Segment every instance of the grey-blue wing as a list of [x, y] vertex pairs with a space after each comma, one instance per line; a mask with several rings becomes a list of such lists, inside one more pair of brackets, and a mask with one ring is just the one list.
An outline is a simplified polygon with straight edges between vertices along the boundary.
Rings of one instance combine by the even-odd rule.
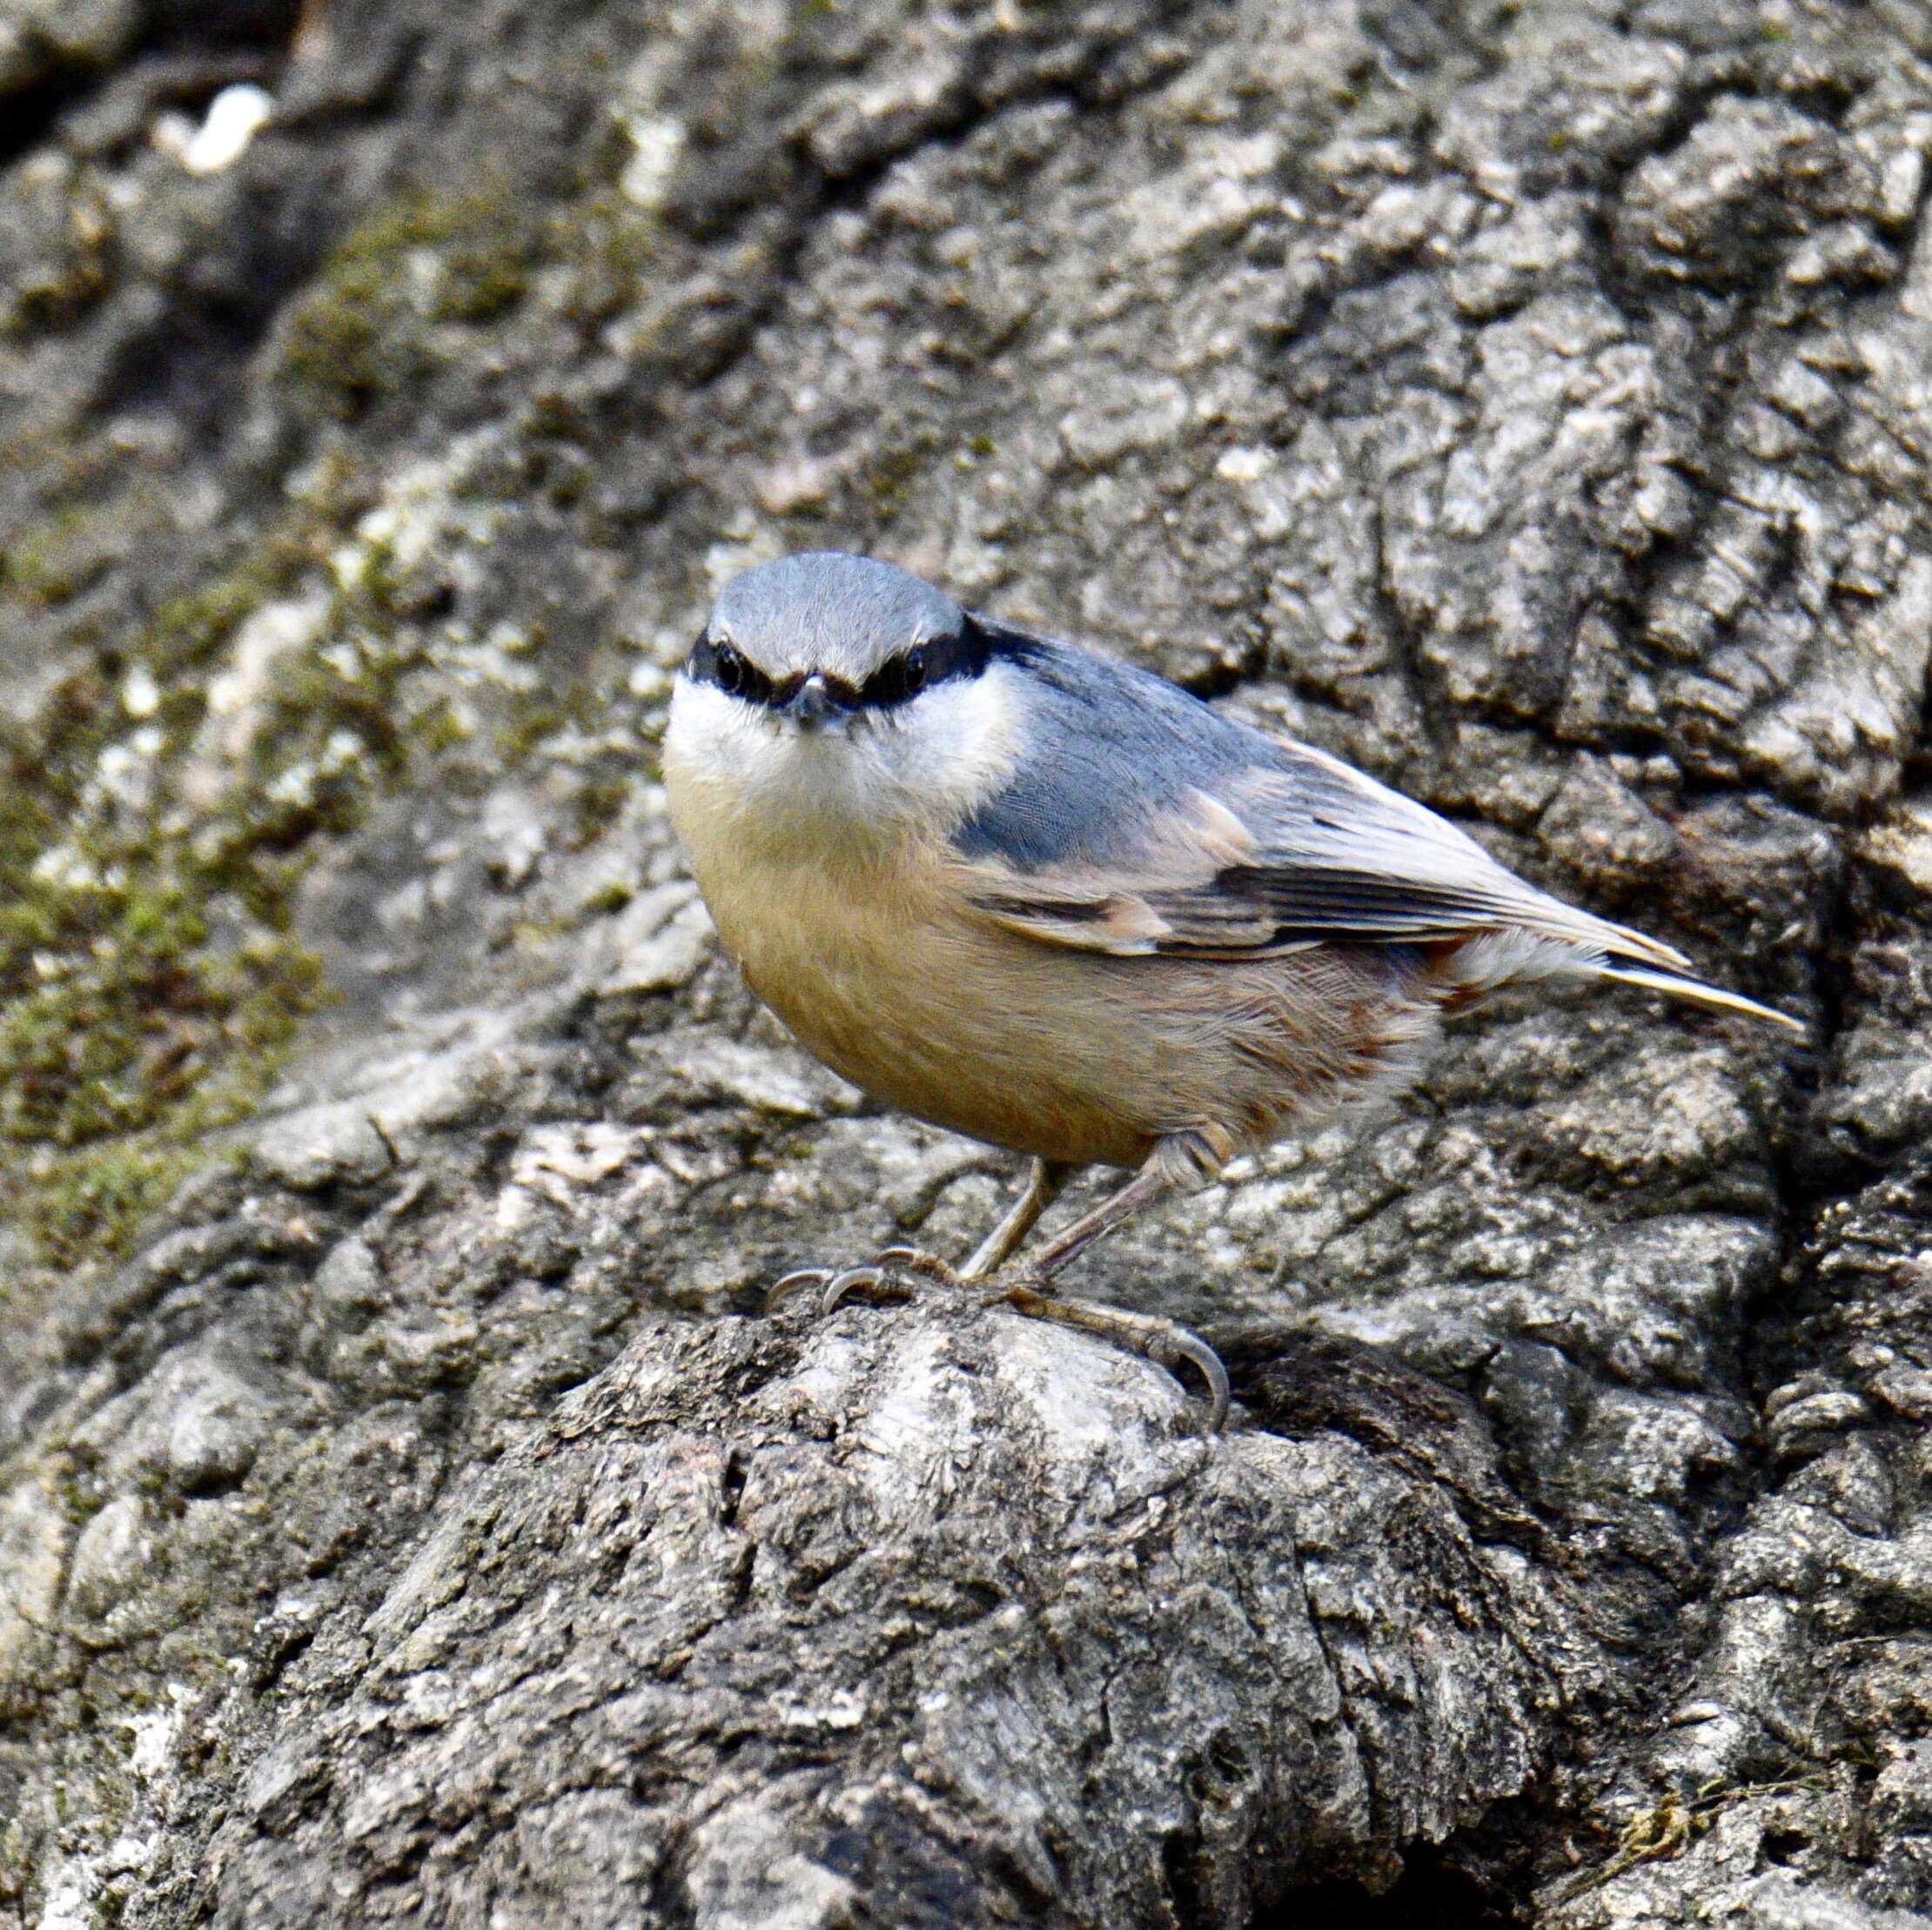
[[1448, 821], [1314, 748], [1264, 734], [1150, 674], [1066, 646], [1001, 631], [1000, 646], [1025, 675], [1028, 739], [1012, 780], [959, 828], [955, 842], [976, 901], [1003, 922], [1050, 942], [1119, 953], [1259, 951], [1326, 940], [1392, 942], [1462, 938], [1510, 927], [1560, 941], [1586, 956], [1625, 958], [1676, 972], [1689, 962], [1670, 947], [1562, 903], [1517, 878]]
[[1161, 678], [1085, 650], [980, 620], [995, 652], [990, 674], [1009, 677], [1023, 687], [1025, 743], [1012, 779], [958, 826], [955, 841], [962, 856], [1023, 871], [1077, 869], [1130, 862], [1157, 822], [1198, 788], [1211, 789], [1268, 752], [1270, 741]]

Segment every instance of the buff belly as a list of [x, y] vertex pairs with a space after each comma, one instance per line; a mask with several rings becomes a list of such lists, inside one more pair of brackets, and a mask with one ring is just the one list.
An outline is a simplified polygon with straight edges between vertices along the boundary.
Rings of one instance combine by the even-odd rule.
[[1110, 956], [1047, 944], [1007, 931], [974, 911], [949, 883], [939, 852], [903, 848], [870, 860], [752, 848], [741, 840], [710, 837], [683, 812], [679, 825], [714, 922], [752, 988], [815, 1055], [879, 1100], [929, 1122], [1003, 1148], [1063, 1162], [1137, 1166], [1165, 1138], [1191, 1134], [1227, 1157], [1405, 1080], [1436, 1021], [1436, 1002], [1379, 948], [1324, 947], [1243, 961]]
[[705, 891], [722, 938], [755, 991], [818, 1058], [877, 1099], [920, 1118], [996, 1145], [1054, 1158], [1128, 1165], [1143, 1159], [1161, 1129], [1148, 1110], [1157, 1069], [1144, 1062], [1123, 1082], [1122, 1059], [1146, 1062], [1148, 1042], [1119, 1039], [1121, 1015], [1104, 1014], [1110, 1052], [1087, 1022], [1073, 1025], [1069, 1002], [1080, 1002], [1083, 989], [1066, 962], [963, 919], [916, 906], [909, 880], [882, 881], [862, 899], [827, 902], [822, 878], [767, 879], [769, 889], [744, 895], [712, 884]]

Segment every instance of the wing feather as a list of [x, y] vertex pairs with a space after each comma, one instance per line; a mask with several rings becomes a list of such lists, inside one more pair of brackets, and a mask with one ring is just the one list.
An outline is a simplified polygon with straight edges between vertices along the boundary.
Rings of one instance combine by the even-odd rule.
[[1146, 672], [976, 618], [1011, 712], [1026, 717], [1022, 762], [955, 828], [951, 854], [965, 892], [989, 918], [1038, 942], [1126, 956], [1172, 954], [1227, 958], [1263, 956], [1327, 942], [1463, 942], [1447, 968], [1473, 995], [1512, 977], [1572, 970], [1615, 979], [1800, 1029], [1794, 1019], [1696, 980], [1688, 958], [1664, 942], [1566, 904], [1519, 879], [1445, 818], [1315, 748], [1260, 733]]
[[1513, 875], [1449, 821], [1312, 747], [1262, 739], [1268, 756], [1191, 790], [1148, 820], [1130, 864], [1120, 855], [1030, 869], [985, 856], [968, 868], [974, 901], [1003, 925], [1049, 942], [1131, 955], [1157, 952], [1263, 953], [1328, 940], [1389, 942], [1450, 941], [1509, 927], [1573, 946], [1587, 957], [1624, 959], [1670, 973], [1687, 972], [1690, 962], [1673, 948], [1553, 899]]

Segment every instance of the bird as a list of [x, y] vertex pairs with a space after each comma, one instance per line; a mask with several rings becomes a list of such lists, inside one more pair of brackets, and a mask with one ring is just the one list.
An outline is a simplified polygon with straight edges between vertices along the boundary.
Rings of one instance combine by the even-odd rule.
[[[669, 814], [721, 940], [754, 993], [818, 1060], [888, 1107], [1029, 1159], [1027, 1177], [1010, 1209], [962, 1266], [901, 1246], [859, 1266], [801, 1268], [776, 1283], [771, 1302], [814, 1288], [828, 1310], [851, 1295], [904, 1298], [922, 1276], [1113, 1338], [1177, 1372], [1191, 1362], [1206, 1383], [1211, 1431], [1224, 1424], [1230, 1389], [1214, 1350], [1177, 1323], [1057, 1295], [1057, 1275], [1096, 1241], [1168, 1192], [1213, 1182], [1238, 1155], [1376, 1109], [1417, 1079], [1445, 1021], [1511, 982], [1608, 981], [1802, 1031], [1790, 1016], [1699, 978], [1680, 950], [1551, 896], [1515, 875], [1444, 817], [1319, 748], [1264, 731], [1132, 663], [971, 613], [939, 589], [885, 560], [823, 550], [778, 557], [730, 580], [674, 680], [661, 751]], [[1070, 1177], [1097, 1165], [1132, 1176], [1023, 1261], [1014, 1257]]]

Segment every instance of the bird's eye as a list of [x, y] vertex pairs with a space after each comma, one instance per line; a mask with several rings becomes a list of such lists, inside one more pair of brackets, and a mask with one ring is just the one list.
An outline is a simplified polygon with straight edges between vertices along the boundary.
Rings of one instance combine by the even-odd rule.
[[891, 708], [905, 702], [925, 687], [930, 676], [931, 659], [926, 647], [917, 647], [887, 660], [869, 678], [861, 694], [862, 702], [869, 706]]
[[714, 667], [714, 679], [719, 688], [728, 694], [740, 695], [747, 686], [748, 667], [741, 653], [729, 643], [720, 643], [715, 647]]

